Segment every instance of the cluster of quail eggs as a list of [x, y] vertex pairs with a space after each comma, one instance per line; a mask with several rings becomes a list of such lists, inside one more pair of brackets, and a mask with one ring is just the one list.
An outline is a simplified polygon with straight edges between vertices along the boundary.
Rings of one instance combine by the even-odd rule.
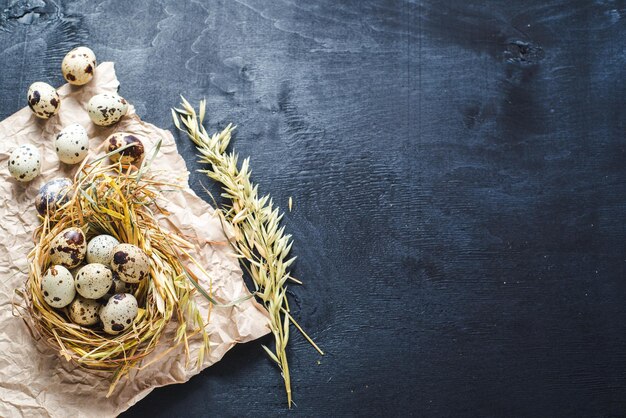
[[87, 242], [86, 236], [80, 228], [71, 227], [62, 231], [50, 241], [49, 260], [50, 266], [42, 276], [41, 289], [44, 301], [53, 308], [64, 309], [71, 321], [81, 326], [93, 326], [100, 323], [105, 333], [113, 335], [119, 334], [131, 327], [138, 314], [138, 303], [133, 294], [138, 283], [147, 280], [150, 273], [150, 262], [145, 252], [135, 245], [120, 242], [112, 235], [97, 235]]
[[[54, 139], [54, 146], [59, 160], [66, 164], [78, 164], [84, 160], [89, 150], [89, 139], [86, 128], [78, 124], [72, 124], [61, 129]], [[91, 49], [82, 46], [71, 50], [63, 59], [61, 67], [63, 76], [68, 83], [78, 86], [85, 85], [91, 81], [96, 70], [96, 57]], [[95, 94], [88, 102], [87, 111], [92, 122], [96, 125], [105, 127], [114, 125], [127, 113], [128, 105], [125, 99], [114, 93]], [[10, 175], [20, 182], [30, 182], [40, 173], [42, 160], [39, 150], [31, 145], [22, 145], [13, 150], [10, 156], [8, 164]], [[56, 89], [45, 82], [35, 82], [28, 89], [28, 105], [36, 117], [43, 119], [49, 119], [57, 114], [61, 105], [61, 99]], [[138, 164], [142, 160], [144, 151], [143, 144], [137, 136], [123, 132], [111, 135], [107, 140], [106, 148], [108, 153], [127, 145], [129, 146], [110, 158], [112, 162], [121, 161], [122, 165]]]

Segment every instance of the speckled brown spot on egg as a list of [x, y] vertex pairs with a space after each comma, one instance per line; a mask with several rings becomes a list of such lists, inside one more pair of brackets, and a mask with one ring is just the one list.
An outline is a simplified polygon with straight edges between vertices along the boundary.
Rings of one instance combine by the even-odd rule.
[[84, 235], [81, 233], [75, 230], [65, 231], [64, 236], [68, 244], [81, 245], [84, 241]]
[[126, 264], [129, 260], [127, 252], [119, 251], [114, 254], [114, 263], [121, 266], [121, 265]]
[[121, 151], [120, 154], [124, 156], [129, 156], [136, 160], [142, 157], [144, 153], [144, 148], [142, 142], [137, 137], [130, 135], [125, 136], [125, 141], [127, 145], [133, 145]]
[[41, 97], [39, 91], [34, 91], [32, 95], [29, 99], [29, 105], [32, 107], [39, 103]]

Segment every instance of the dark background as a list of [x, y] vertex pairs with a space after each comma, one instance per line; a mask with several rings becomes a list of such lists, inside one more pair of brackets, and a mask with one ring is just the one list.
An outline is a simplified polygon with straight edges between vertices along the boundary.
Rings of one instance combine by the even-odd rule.
[[[26, 105], [26, 89], [35, 80], [61, 85], [60, 61], [69, 48], [83, 44], [95, 50], [99, 61], [115, 61], [123, 96], [131, 101], [145, 120], [172, 130], [169, 112], [181, 93], [194, 102], [208, 98], [208, 126], [214, 131], [233, 121], [239, 126], [233, 146], [242, 156], [250, 156], [254, 180], [284, 208], [292, 195], [295, 209], [284, 218], [287, 230], [295, 236], [294, 254], [300, 256], [293, 274], [307, 284], [291, 288], [293, 313], [328, 355], [321, 357], [294, 331], [289, 350], [296, 406], [288, 412], [280, 375], [259, 346], [271, 338], [234, 348], [222, 361], [185, 384], [157, 390], [123, 416], [128, 417], [217, 416], [375, 416], [626, 417], [626, 228], [625, 102], [626, 92], [626, 4], [622, 1], [442, 1], [232, 0], [197, 2], [174, 0], [135, 3], [120, 1], [5, 1], [0, 1], [0, 118]], [[190, 141], [178, 136], [178, 145], [191, 169], [199, 168]], [[199, 194], [209, 179], [194, 172], [191, 184]]]

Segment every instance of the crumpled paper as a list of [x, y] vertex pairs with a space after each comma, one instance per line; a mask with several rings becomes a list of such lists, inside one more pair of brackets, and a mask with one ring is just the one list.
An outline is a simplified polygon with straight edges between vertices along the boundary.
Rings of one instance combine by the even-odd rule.
[[[42, 341], [35, 341], [23, 321], [12, 308], [12, 301], [18, 301], [13, 289], [23, 287], [28, 273], [27, 253], [33, 248], [33, 233], [39, 222], [33, 202], [40, 186], [50, 179], [63, 176], [72, 177], [77, 167], [60, 163], [53, 147], [53, 139], [60, 129], [72, 123], [79, 123], [87, 129], [90, 139], [90, 158], [102, 153], [100, 144], [113, 132], [126, 131], [140, 135], [144, 140], [146, 155], [150, 156], [154, 145], [160, 139], [162, 143], [159, 153], [152, 163], [152, 170], [184, 185], [184, 191], [168, 192], [166, 208], [172, 213], [164, 222], [166, 227], [177, 229], [189, 240], [197, 244], [196, 258], [211, 276], [214, 298], [223, 303], [239, 299], [249, 294], [242, 278], [242, 273], [229, 245], [221, 224], [211, 207], [196, 195], [188, 186], [188, 172], [184, 161], [178, 153], [172, 134], [142, 121], [130, 106], [127, 116], [111, 128], [99, 127], [90, 122], [86, 109], [88, 101], [95, 94], [117, 91], [119, 85], [112, 63], [106, 62], [98, 66], [94, 79], [85, 86], [78, 87], [67, 84], [58, 89], [62, 104], [58, 115], [47, 121], [36, 118], [28, 108], [24, 108], [0, 123], [0, 192], [3, 198], [0, 202], [0, 251], [3, 255], [0, 260], [0, 417], [102, 417], [118, 415], [144, 397], [155, 387], [184, 382], [199, 372], [194, 360], [200, 346], [198, 338], [190, 344], [191, 360], [187, 365], [182, 346], [164, 355], [173, 339], [175, 324], [170, 324], [158, 348], [143, 364], [148, 364], [153, 358], [157, 361], [121, 380], [111, 397], [105, 398], [110, 381], [108, 376], [81, 368], [63, 359]], [[208, 328], [211, 350], [202, 367], [206, 368], [218, 361], [234, 344], [253, 340], [269, 332], [267, 312], [253, 298], [231, 307], [213, 307]], [[10, 152], [21, 144], [34, 144], [42, 154], [42, 174], [30, 183], [22, 184], [11, 178], [6, 167]], [[209, 303], [198, 297], [199, 308], [206, 315]]]

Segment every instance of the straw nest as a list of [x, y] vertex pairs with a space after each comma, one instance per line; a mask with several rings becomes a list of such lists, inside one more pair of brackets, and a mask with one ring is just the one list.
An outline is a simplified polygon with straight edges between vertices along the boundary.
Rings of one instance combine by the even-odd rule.
[[[157, 218], [159, 214], [167, 216], [167, 212], [158, 204], [163, 200], [162, 191], [179, 187], [145, 178], [146, 166], [138, 168], [104, 164], [102, 158], [94, 162], [82, 165], [75, 176], [73, 185], [67, 194], [68, 201], [51, 215], [46, 215], [34, 234], [35, 247], [29, 255], [30, 270], [24, 291], [20, 293], [24, 299], [22, 314], [34, 337], [45, 342], [67, 360], [89, 369], [111, 373], [110, 395], [121, 377], [133, 369], [147, 366], [142, 361], [155, 349], [167, 326], [174, 319], [176, 323], [175, 340], [166, 342], [171, 346], [165, 353], [179, 345], [183, 345], [188, 356], [188, 340], [195, 336], [203, 339], [205, 349], [201, 350], [198, 361], [201, 365], [209, 341], [204, 326], [208, 318], [203, 318], [196, 307], [193, 296], [199, 280], [182, 262], [195, 262], [190, 255], [193, 245], [178, 235], [161, 227]], [[139, 305], [139, 312], [133, 326], [116, 337], [104, 333], [100, 325], [85, 328], [70, 321], [66, 308], [54, 309], [45, 303], [41, 289], [42, 275], [49, 266], [49, 249], [51, 240], [67, 227], [80, 227], [88, 239], [99, 234], [110, 234], [122, 242], [137, 245], [149, 256], [151, 265], [150, 279], [139, 284], [134, 293]]]

